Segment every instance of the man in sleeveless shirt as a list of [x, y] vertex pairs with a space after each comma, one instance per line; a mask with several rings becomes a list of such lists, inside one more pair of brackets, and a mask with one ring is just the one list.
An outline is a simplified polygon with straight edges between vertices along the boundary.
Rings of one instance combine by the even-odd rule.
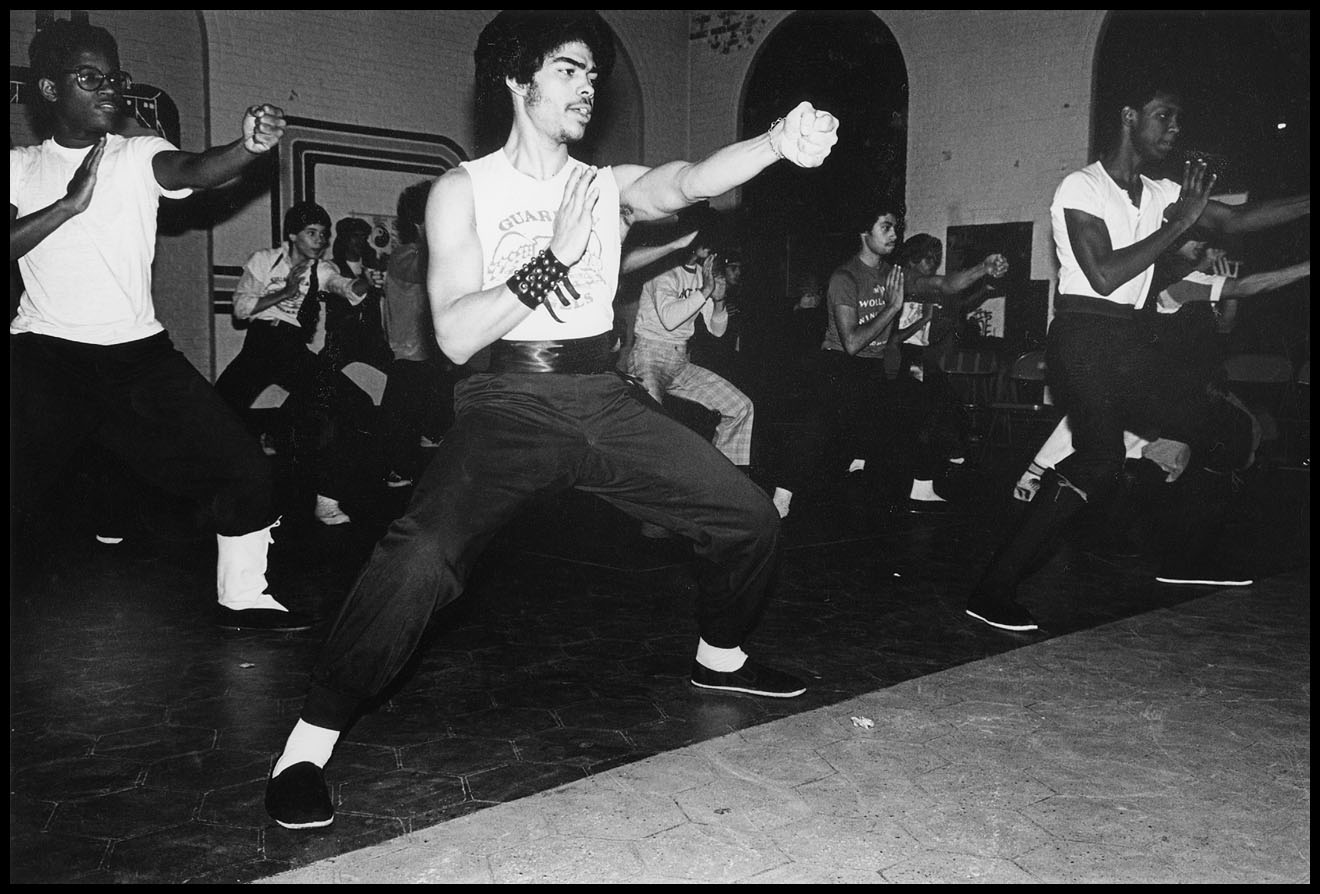
[[433, 613], [459, 595], [480, 548], [535, 495], [575, 487], [598, 495], [627, 513], [691, 539], [699, 559], [698, 644], [690, 682], [699, 687], [787, 698], [805, 691], [800, 680], [748, 658], [741, 649], [764, 603], [778, 552], [779, 518], [769, 498], [710, 444], [657, 409], [613, 369], [610, 338], [622, 240], [632, 222], [661, 219], [735, 187], [782, 159], [805, 168], [819, 166], [836, 140], [837, 120], [804, 101], [762, 135], [722, 148], [698, 163], [677, 161], [649, 169], [631, 164], [596, 170], [571, 158], [568, 147], [582, 138], [593, 113], [596, 80], [612, 66], [612, 35], [596, 13], [505, 10], [483, 29], [476, 52], [477, 96], [506, 95], [513, 122], [504, 147], [444, 174], [432, 190], [426, 214], [429, 298], [439, 347], [457, 364], [490, 345], [490, 371], [470, 376], [455, 389], [456, 420], [418, 484], [408, 509], [379, 542], [327, 638], [302, 713], [272, 771], [266, 794], [266, 811], [285, 828], [318, 828], [334, 821], [323, 772], [339, 735], [365, 703], [390, 682], [413, 654]]

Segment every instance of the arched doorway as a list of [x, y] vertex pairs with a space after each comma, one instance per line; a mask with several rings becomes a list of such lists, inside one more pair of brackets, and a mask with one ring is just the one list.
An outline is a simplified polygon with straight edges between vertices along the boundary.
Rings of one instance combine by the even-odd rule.
[[774, 119], [804, 99], [836, 115], [841, 121], [840, 138], [825, 166], [807, 172], [787, 164], [776, 164], [744, 188], [740, 219], [747, 261], [745, 294], [767, 301], [780, 301], [804, 271], [824, 276], [855, 247], [856, 237], [848, 222], [848, 212], [863, 194], [877, 193], [901, 199], [905, 193], [908, 91], [906, 65], [893, 33], [872, 12], [863, 10], [804, 10], [789, 16], [764, 40], [744, 90], [741, 129], [743, 138], [765, 131]]

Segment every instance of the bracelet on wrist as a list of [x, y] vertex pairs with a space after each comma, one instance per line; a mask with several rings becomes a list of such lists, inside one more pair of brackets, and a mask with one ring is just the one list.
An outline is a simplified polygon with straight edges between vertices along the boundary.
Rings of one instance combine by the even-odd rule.
[[544, 301], [556, 287], [567, 277], [569, 266], [562, 263], [555, 257], [550, 249], [545, 248], [520, 268], [506, 281], [506, 285], [522, 303], [533, 310], [544, 304], [549, 311], [550, 305]]
[[779, 160], [786, 160], [786, 156], [783, 153], [780, 148], [776, 146], [773, 140], [773, 130], [778, 126], [784, 122], [784, 118], [780, 117], [771, 124], [766, 133], [770, 147]]

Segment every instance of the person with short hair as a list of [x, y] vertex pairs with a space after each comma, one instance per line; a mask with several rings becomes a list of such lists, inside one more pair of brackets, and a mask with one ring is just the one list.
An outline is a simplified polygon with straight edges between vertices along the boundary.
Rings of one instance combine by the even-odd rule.
[[967, 599], [966, 614], [997, 629], [1022, 632], [1039, 629], [1036, 620], [1017, 601], [1017, 585], [1042, 559], [1060, 531], [1088, 501], [1101, 502], [1116, 483], [1124, 462], [1124, 430], [1148, 439], [1162, 437], [1189, 445], [1192, 459], [1181, 486], [1186, 504], [1177, 538], [1184, 548], [1161, 568], [1159, 580], [1170, 583], [1248, 584], [1251, 577], [1221, 567], [1213, 540], [1231, 496], [1233, 474], [1252, 464], [1258, 432], [1245, 408], [1208, 384], [1195, 368], [1164, 354], [1149, 341], [1133, 314], [1146, 302], [1157, 259], [1195, 226], [1212, 233], [1244, 233], [1278, 225], [1309, 215], [1309, 195], [1235, 206], [1211, 200], [1215, 179], [1202, 159], [1186, 159], [1181, 183], [1145, 175], [1171, 153], [1181, 129], [1182, 103], [1179, 92], [1161, 83], [1138, 84], [1119, 102], [1117, 140], [1097, 161], [1066, 176], [1056, 191], [1050, 211], [1060, 266], [1054, 318], [1047, 335], [1046, 361], [1052, 393], [1070, 420], [1075, 451], [1042, 476], [1039, 491], [996, 551]]
[[57, 19], [42, 27], [29, 45], [31, 68], [42, 111], [47, 114], [53, 134], [38, 145], [10, 149], [10, 258], [18, 261], [25, 288], [11, 325], [11, 458], [10, 531], [19, 533], [79, 447], [90, 439], [122, 459], [138, 476], [168, 492], [198, 501], [217, 536], [217, 624], [226, 628], [287, 631], [309, 629], [314, 619], [286, 607], [270, 592], [265, 572], [274, 525], [270, 461], [236, 414], [176, 348], [156, 315], [151, 290], [159, 202], [230, 182], [277, 145], [286, 127], [281, 109], [266, 103], [245, 110], [239, 139], [201, 152], [183, 152], [157, 135], [118, 135], [130, 75], [121, 69], [117, 43], [105, 28]]
[[[879, 494], [869, 487], [862, 493], [857, 492], [862, 482], [869, 482], [877, 466], [887, 458], [881, 455], [881, 445], [893, 442], [890, 377], [897, 369], [897, 348], [889, 346], [905, 301], [904, 270], [889, 261], [898, 244], [903, 215], [898, 202], [883, 196], [861, 207], [854, 218], [859, 251], [832, 272], [827, 285], [828, 322], [821, 350], [821, 369], [830, 403], [831, 447], [848, 461], [847, 478], [851, 501], [879, 502]], [[836, 456], [832, 455], [824, 461], [832, 464]]]
[[938, 272], [943, 263], [943, 244], [938, 238], [922, 232], [906, 239], [899, 253], [905, 272], [905, 303], [897, 325], [894, 347], [900, 351], [898, 380], [905, 393], [901, 399], [910, 407], [915, 446], [913, 475], [908, 498], [908, 512], [940, 511], [950, 505], [936, 489], [937, 481], [947, 478], [950, 470], [965, 463], [967, 434], [960, 416], [960, 407], [939, 360], [950, 348], [953, 330], [975, 302], [983, 301], [985, 292], [966, 294], [969, 289], [987, 279], [1001, 279], [1010, 269], [1002, 253], [992, 252], [976, 265], [942, 274]]
[[729, 319], [725, 303], [727, 285], [721, 261], [708, 229], [701, 230], [683, 262], [654, 276], [643, 285], [633, 326], [634, 334], [628, 372], [638, 377], [652, 398], [660, 404], [667, 394], [707, 407], [719, 415], [714, 434], [714, 446], [735, 465], [745, 468], [750, 466], [754, 407], [750, 398], [726, 379], [689, 359], [689, 343], [699, 316], [712, 336], [723, 336]]
[[424, 466], [422, 442], [437, 445], [453, 421], [453, 385], [470, 370], [450, 363], [436, 344], [426, 287], [426, 246], [423, 222], [432, 180], [412, 184], [401, 192], [397, 201], [397, 227], [399, 243], [389, 257], [381, 309], [385, 332], [393, 355], [381, 404], [381, 436], [386, 469], [385, 486], [395, 488], [412, 486]]
[[314, 515], [319, 523], [331, 526], [352, 522], [339, 503], [350, 486], [354, 463], [342, 435], [350, 415], [362, 413], [362, 404], [371, 400], [326, 357], [328, 335], [321, 305], [329, 294], [348, 304], [361, 303], [369, 292], [368, 270], [357, 276], [342, 275], [336, 265], [323, 257], [330, 227], [330, 215], [316, 202], [306, 201], [293, 204], [283, 216], [283, 244], [254, 252], [246, 261], [234, 292], [234, 318], [247, 324], [242, 348], [217, 379], [216, 390], [240, 415], [246, 415], [259, 394], [274, 383], [290, 394], [279, 411], [290, 418], [291, 446], [298, 459], [310, 468], [316, 491]]

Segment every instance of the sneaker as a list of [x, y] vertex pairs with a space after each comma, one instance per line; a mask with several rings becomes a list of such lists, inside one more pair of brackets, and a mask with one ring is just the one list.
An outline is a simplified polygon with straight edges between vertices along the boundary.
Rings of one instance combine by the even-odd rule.
[[114, 536], [110, 535], [96, 534], [95, 539], [97, 542], [105, 545], [117, 545], [123, 543], [124, 539], [122, 536]]
[[260, 434], [260, 445], [264, 454], [268, 456], [274, 456], [278, 454], [273, 437], [266, 433]]
[[337, 500], [318, 495], [315, 510], [315, 519], [325, 525], [331, 526], [350, 523], [352, 519], [341, 509]]
[[269, 778], [265, 795], [265, 807], [268, 815], [284, 828], [297, 830], [322, 828], [331, 825], [334, 820], [334, 808], [325, 782], [323, 769], [310, 762], [303, 761], [288, 767], [278, 775]]
[[385, 478], [385, 485], [390, 488], [396, 488], [407, 487], [413, 485], [413, 480], [409, 478], [405, 478], [395, 471], [391, 471]]
[[996, 600], [978, 599], [974, 596], [969, 601], [964, 613], [973, 618], [998, 629], [1017, 632], [1026, 632], [1039, 630], [1037, 622], [1027, 611], [1015, 602], [1008, 600]]
[[307, 630], [314, 626], [315, 618], [296, 611], [281, 611], [277, 609], [263, 608], [235, 609], [217, 604], [216, 625], [222, 628], [233, 630], [257, 630], [279, 632], [290, 632]]
[[804, 693], [806, 688], [803, 682], [789, 674], [765, 666], [748, 657], [740, 669], [730, 672], [713, 671], [694, 660], [692, 668], [691, 684], [699, 688], [743, 693], [780, 698], [794, 697]]
[[1192, 568], [1178, 567], [1171, 570], [1163, 568], [1156, 578], [1157, 582], [1179, 585], [1194, 585], [1224, 587], [1240, 587], [1253, 585], [1254, 581], [1250, 576], [1232, 572], [1210, 565]]
[[433, 449], [439, 447], [441, 439], [433, 439], [423, 434], [419, 439], [419, 447], [423, 449]]

